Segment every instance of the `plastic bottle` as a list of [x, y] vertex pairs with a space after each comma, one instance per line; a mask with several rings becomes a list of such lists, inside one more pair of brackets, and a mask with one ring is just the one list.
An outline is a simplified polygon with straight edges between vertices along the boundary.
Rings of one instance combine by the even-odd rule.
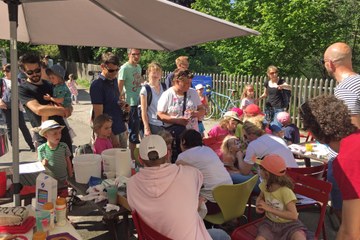
[[55, 217], [54, 208], [54, 204], [52, 202], [48, 202], [43, 205], [43, 211], [49, 211], [50, 213], [50, 230], [54, 229], [55, 225], [54, 219]]
[[56, 203], [55, 209], [56, 225], [59, 226], [65, 226], [67, 221], [66, 214], [67, 209], [66, 208], [66, 199], [64, 198], [57, 198]]
[[33, 234], [33, 238], [31, 239], [36, 240], [46, 240], [47, 235], [46, 232], [40, 231], [38, 231]]

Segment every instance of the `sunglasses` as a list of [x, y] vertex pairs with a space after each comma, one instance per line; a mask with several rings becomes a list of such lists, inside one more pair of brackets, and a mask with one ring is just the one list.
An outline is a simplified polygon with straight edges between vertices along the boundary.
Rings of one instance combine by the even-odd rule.
[[29, 75], [29, 76], [35, 74], [33, 73], [37, 74], [41, 73], [41, 68], [38, 68], [34, 70], [25, 71], [26, 74]]
[[191, 79], [194, 77], [194, 76], [195, 75], [188, 70], [184, 70], [186, 71], [181, 71], [177, 74], [176, 79], [180, 79], [181, 77], [185, 77]]
[[11, 72], [11, 69], [8, 68], [3, 71], [7, 73]]
[[119, 71], [119, 68], [115, 69], [109, 69], [106, 65], [105, 67], [109, 73], [111, 73]]
[[279, 73], [277, 72], [269, 72], [270, 75], [273, 75]]

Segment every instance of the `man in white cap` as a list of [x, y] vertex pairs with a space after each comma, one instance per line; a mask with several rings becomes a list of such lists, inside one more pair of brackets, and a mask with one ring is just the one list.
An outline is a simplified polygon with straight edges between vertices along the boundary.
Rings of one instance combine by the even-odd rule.
[[202, 219], [198, 213], [199, 200], [199, 192], [203, 182], [202, 174], [196, 169], [192, 167], [172, 164], [168, 163], [168, 152], [166, 144], [162, 137], [155, 135], [151, 135], [142, 139], [139, 150], [139, 155], [145, 166], [138, 173], [131, 177], [127, 184], [127, 200], [132, 210], [136, 210], [140, 217], [152, 228], [162, 234], [171, 239], [212, 239], [206, 229]]

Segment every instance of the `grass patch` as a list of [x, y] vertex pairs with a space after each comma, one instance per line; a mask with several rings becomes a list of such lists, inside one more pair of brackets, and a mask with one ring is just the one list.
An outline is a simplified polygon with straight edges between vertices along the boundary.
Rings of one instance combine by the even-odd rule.
[[90, 87], [90, 81], [86, 79], [77, 79], [76, 81], [78, 85], [84, 88], [89, 89]]

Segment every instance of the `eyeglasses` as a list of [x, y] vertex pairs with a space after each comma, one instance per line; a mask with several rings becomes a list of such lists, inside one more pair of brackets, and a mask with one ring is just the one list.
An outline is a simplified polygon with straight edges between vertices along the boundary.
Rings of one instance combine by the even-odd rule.
[[277, 72], [269, 72], [270, 75], [273, 75], [279, 73]]
[[130, 55], [135, 56], [140, 56], [142, 54], [140, 53], [133, 53]]
[[29, 76], [35, 74], [33, 73], [37, 74], [41, 73], [41, 68], [38, 68], [34, 70], [25, 71], [26, 74], [29, 75]]
[[109, 69], [106, 65], [105, 67], [109, 73], [111, 73], [119, 71], [119, 68], [115, 69]]

